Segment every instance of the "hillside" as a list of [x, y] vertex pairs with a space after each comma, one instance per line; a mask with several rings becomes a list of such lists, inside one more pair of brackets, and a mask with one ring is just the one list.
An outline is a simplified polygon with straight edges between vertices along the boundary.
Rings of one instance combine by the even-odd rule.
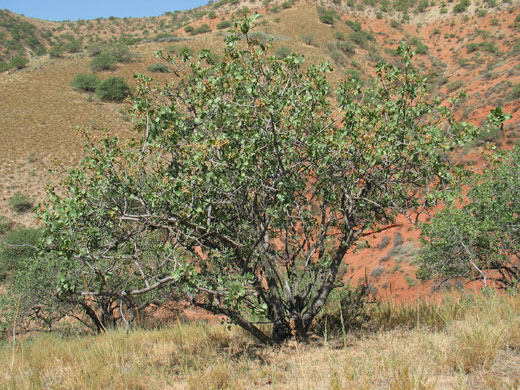
[[[373, 76], [377, 61], [396, 61], [395, 48], [403, 39], [415, 48], [417, 64], [428, 73], [431, 84], [431, 93], [446, 102], [464, 89], [468, 94], [456, 108], [457, 117], [476, 123], [484, 121], [489, 110], [498, 105], [514, 116], [506, 125], [504, 134], [483, 134], [482, 141], [492, 141], [500, 147], [509, 147], [517, 142], [520, 132], [520, 57], [520, 1], [500, 2], [490, 0], [477, 3], [436, 3], [425, 1], [325, 1], [318, 4], [313, 1], [245, 1], [221, 0], [190, 11], [169, 13], [151, 18], [113, 18], [71, 22], [47, 22], [28, 18], [5, 11], [0, 12], [0, 44], [2, 67], [9, 70], [0, 73], [1, 118], [0, 131], [0, 214], [24, 225], [35, 224], [32, 213], [15, 213], [8, 202], [17, 193], [28, 195], [35, 204], [43, 200], [46, 186], [81, 159], [85, 142], [78, 129], [88, 130], [94, 138], [106, 130], [123, 137], [129, 137], [132, 126], [127, 105], [100, 101], [95, 95], [76, 90], [69, 85], [78, 73], [91, 73], [89, 62], [104, 47], [125, 47], [130, 54], [127, 59], [115, 64], [115, 70], [96, 72], [102, 80], [112, 75], [121, 76], [131, 85], [135, 85], [133, 75], [137, 73], [152, 74], [157, 81], [168, 81], [168, 73], [152, 73], [148, 68], [159, 61], [153, 55], [157, 50], [178, 54], [183, 47], [195, 54], [202, 48], [210, 47], [218, 52], [227, 29], [238, 16], [256, 11], [262, 15], [253, 35], [260, 40], [272, 39], [272, 52], [281, 57], [292, 50], [304, 54], [308, 63], [330, 61], [334, 69], [329, 78], [332, 84], [348, 76], [367, 81]], [[366, 238], [370, 247], [359, 247], [349, 258], [349, 267], [344, 276], [356, 281], [367, 276], [381, 296], [404, 299], [431, 294], [430, 284], [418, 287], [413, 275], [413, 261], [419, 233], [404, 220], [383, 235]], [[478, 164], [469, 148], [453, 158]], [[15, 58], [25, 58], [28, 62], [18, 60], [12, 67]]]

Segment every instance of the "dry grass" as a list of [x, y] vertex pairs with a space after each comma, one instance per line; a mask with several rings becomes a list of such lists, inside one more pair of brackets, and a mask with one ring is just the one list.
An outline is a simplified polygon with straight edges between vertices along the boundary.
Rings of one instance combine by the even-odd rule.
[[[155, 331], [112, 331], [106, 335], [63, 338], [52, 335], [38, 335], [13, 344], [5, 343], [0, 350], [0, 387], [8, 389], [97, 389], [109, 387], [113, 389], [385, 389], [397, 390], [425, 389], [520, 389], [520, 297], [503, 297], [494, 295], [458, 302], [464, 309], [457, 320], [448, 320], [445, 325], [437, 330], [424, 326], [409, 330], [398, 326], [392, 330], [346, 336], [343, 340], [316, 341], [308, 344], [298, 344], [292, 341], [279, 348], [261, 348], [239, 329], [218, 324], [203, 323], [178, 325]], [[452, 312], [454, 303], [437, 304], [439, 313]]]

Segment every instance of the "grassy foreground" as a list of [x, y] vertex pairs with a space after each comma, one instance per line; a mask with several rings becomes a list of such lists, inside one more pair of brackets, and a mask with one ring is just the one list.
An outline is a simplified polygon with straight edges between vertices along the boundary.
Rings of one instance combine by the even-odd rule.
[[182, 324], [154, 331], [119, 329], [100, 336], [63, 337], [43, 334], [0, 345], [0, 387], [7, 389], [229, 389], [459, 389], [520, 389], [520, 296], [491, 295], [450, 299], [441, 304], [426, 303], [403, 306], [387, 304], [375, 309], [372, 315], [372, 326], [381, 330], [367, 330], [334, 338], [317, 338], [307, 344], [292, 342], [278, 348], [266, 348], [259, 346], [238, 328], [206, 323]]

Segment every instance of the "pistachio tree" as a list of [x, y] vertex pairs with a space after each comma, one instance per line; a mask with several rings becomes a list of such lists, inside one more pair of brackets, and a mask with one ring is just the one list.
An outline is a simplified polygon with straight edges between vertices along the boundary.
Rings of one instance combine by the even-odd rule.
[[455, 278], [464, 278], [471, 281], [480, 280], [485, 286], [505, 288], [517, 286], [520, 278], [520, 151], [516, 149], [511, 151], [493, 153], [484, 171], [470, 177], [468, 184], [469, 189], [462, 200], [463, 206], [453, 204], [435, 216], [429, 225], [423, 227], [422, 233], [426, 243], [419, 259], [419, 276], [425, 279], [436, 278], [444, 279]]
[[54, 191], [41, 216], [46, 229], [46, 249], [70, 263], [70, 281], [63, 284], [61, 294], [98, 300], [106, 299], [125, 310], [126, 303], [153, 293], [179, 293], [213, 313], [226, 316], [265, 344], [279, 343], [292, 336], [304, 338], [314, 318], [322, 310], [332, 289], [342, 285], [337, 272], [356, 242], [386, 229], [400, 213], [414, 222], [418, 215], [439, 202], [438, 189], [444, 189], [453, 177], [446, 154], [473, 133], [470, 126], [455, 124], [448, 110], [426, 95], [426, 79], [413, 67], [410, 50], [400, 46], [401, 64], [378, 66], [378, 81], [363, 88], [355, 81], [342, 81], [334, 91], [327, 81], [328, 64], [303, 67], [303, 56], [294, 53], [282, 59], [269, 55], [269, 46], [249, 37], [254, 16], [239, 20], [232, 34], [225, 38], [225, 48], [219, 57], [204, 49], [195, 60], [185, 52], [171, 60], [172, 80], [159, 86], [143, 75], [133, 100], [137, 137], [128, 144], [111, 138], [90, 147], [92, 153], [78, 169], [71, 172], [62, 189]]

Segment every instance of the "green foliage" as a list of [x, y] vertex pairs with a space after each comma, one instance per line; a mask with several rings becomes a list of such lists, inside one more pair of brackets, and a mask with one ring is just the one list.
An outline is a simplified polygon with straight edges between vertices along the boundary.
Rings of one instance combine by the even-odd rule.
[[453, 8], [453, 12], [456, 13], [462, 13], [466, 11], [470, 4], [470, 0], [460, 0]]
[[211, 30], [207, 24], [204, 24], [202, 25], [193, 31], [192, 32], [191, 34], [194, 35], [202, 34], [204, 33], [211, 32]]
[[0, 279], [4, 279], [9, 275], [17, 270], [24, 261], [27, 261], [35, 256], [38, 250], [37, 246], [42, 235], [41, 229], [20, 228], [18, 229], [10, 230], [0, 237]]
[[89, 92], [94, 92], [100, 82], [100, 80], [97, 75], [90, 73], [92, 74], [78, 74], [71, 82], [71, 86], [78, 89]]
[[13, 221], [8, 218], [4, 216], [0, 215], [0, 236], [6, 233], [12, 228], [14, 224]]
[[12, 210], [18, 213], [23, 213], [32, 210], [33, 206], [33, 202], [31, 200], [27, 195], [20, 192], [16, 192], [14, 195], [9, 198], [8, 202]]
[[422, 251], [420, 258], [420, 268], [418, 274], [421, 278], [450, 277], [461, 277], [484, 280], [486, 282], [493, 280], [499, 287], [510, 287], [516, 285], [520, 279], [520, 249], [517, 230], [520, 199], [519, 185], [520, 171], [520, 152], [516, 149], [509, 152], [497, 152], [491, 165], [481, 174], [474, 175], [468, 179], [468, 183], [472, 188], [467, 195], [468, 202], [461, 208], [452, 206], [437, 214], [432, 220], [430, 225], [424, 227], [422, 234], [427, 240], [427, 244]]
[[149, 65], [147, 68], [147, 70], [153, 73], [169, 73], [170, 70], [169, 69], [164, 63], [154, 63], [156, 64]]
[[192, 33], [196, 30], [195, 29], [193, 26], [189, 25], [187, 26], [185, 26], [184, 31], [191, 34]]
[[96, 88], [96, 94], [103, 100], [117, 102], [121, 102], [127, 97], [131, 94], [131, 89], [122, 77], [116, 76], [111, 76], [104, 80], [99, 83]]
[[48, 52], [50, 57], [53, 58], [62, 58], [65, 51], [64, 47], [60, 44], [55, 44], [50, 48]]
[[[282, 59], [268, 54], [269, 46], [245, 41], [255, 17], [242, 18], [234, 32], [227, 37], [223, 60], [208, 66], [209, 50], [202, 50], [197, 59], [182, 56], [174, 80], [157, 87], [150, 78], [142, 75], [133, 103], [138, 138], [124, 145], [114, 138], [103, 139], [99, 145], [89, 145], [89, 157], [65, 179], [60, 190], [50, 192], [50, 200], [40, 214], [45, 230], [45, 244], [50, 256], [61, 261], [69, 272], [62, 280], [60, 291], [71, 299], [81, 299], [85, 286], [98, 307], [113, 307], [135, 299], [145, 303], [151, 296], [176, 291], [193, 299], [193, 303], [232, 320], [264, 343], [281, 343], [293, 334], [302, 339], [339, 281], [339, 269], [350, 250], [368, 232], [391, 223], [402, 210], [421, 210], [438, 204], [438, 189], [446, 189], [453, 176], [444, 154], [474, 134], [473, 126], [456, 124], [448, 110], [426, 96], [426, 78], [413, 67], [409, 48], [400, 47], [401, 64], [378, 66], [379, 80], [362, 87], [354, 80], [342, 82], [334, 92], [327, 81], [328, 65], [303, 66], [303, 56], [292, 54]], [[273, 324], [269, 333], [254, 324], [259, 319]], [[332, 107], [330, 95], [335, 94], [337, 107]], [[331, 115], [338, 107], [341, 117]], [[450, 133], [441, 130], [450, 123]]]
[[17, 69], [22, 69], [26, 67], [29, 62], [30, 61], [26, 58], [21, 56], [15, 56], [10, 62], [10, 66]]
[[321, 22], [325, 24], [333, 25], [335, 21], [335, 19], [339, 19], [339, 16], [335, 10], [329, 9], [322, 7], [318, 7], [317, 9], [320, 22]]
[[227, 21], [222, 21], [218, 23], [217, 22], [216, 28], [220, 30], [225, 29], [231, 27], [232, 23], [230, 21], [226, 20]]
[[92, 71], [96, 72], [108, 70], [112, 71], [116, 69], [116, 65], [117, 61], [114, 57], [108, 54], [104, 53], [94, 57], [90, 62], [89, 65]]

